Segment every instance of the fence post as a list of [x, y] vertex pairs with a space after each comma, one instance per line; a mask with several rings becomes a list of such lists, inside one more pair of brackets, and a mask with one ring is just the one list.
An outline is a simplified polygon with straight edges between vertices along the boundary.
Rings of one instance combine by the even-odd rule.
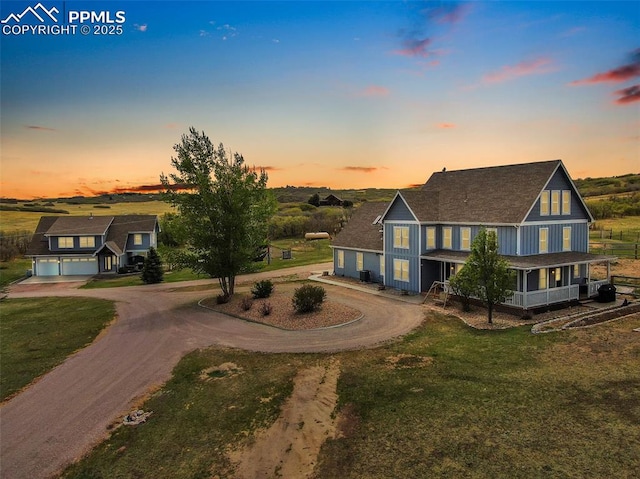
[[638, 260], [638, 243], [636, 243], [635, 246], [634, 255], [634, 259]]

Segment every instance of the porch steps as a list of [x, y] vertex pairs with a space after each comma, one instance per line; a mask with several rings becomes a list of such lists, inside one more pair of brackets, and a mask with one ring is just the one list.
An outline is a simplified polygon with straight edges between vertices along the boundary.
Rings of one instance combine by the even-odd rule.
[[623, 317], [640, 311], [640, 303], [633, 302], [625, 306], [615, 305], [592, 311], [585, 311], [567, 316], [549, 320], [533, 325], [531, 332], [535, 334], [565, 330], [574, 327], [583, 327], [599, 323], [598, 318], [605, 316], [611, 316], [611, 313], [618, 313], [612, 315], [613, 317], [605, 319], [602, 322]]

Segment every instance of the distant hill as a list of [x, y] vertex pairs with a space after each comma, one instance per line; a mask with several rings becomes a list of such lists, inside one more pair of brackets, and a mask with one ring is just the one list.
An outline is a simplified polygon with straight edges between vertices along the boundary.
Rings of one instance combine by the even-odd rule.
[[629, 193], [640, 192], [640, 174], [625, 174], [627, 175], [609, 177], [577, 179], [574, 182], [583, 197], [587, 197], [609, 195], [613, 195], [623, 193]]

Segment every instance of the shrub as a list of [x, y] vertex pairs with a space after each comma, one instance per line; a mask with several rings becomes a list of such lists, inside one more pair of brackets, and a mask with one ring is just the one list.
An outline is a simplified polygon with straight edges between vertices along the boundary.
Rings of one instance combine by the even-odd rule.
[[161, 259], [157, 253], [156, 248], [151, 247], [146, 258], [144, 260], [141, 277], [142, 281], [146, 284], [153, 284], [162, 282], [164, 273]]
[[270, 302], [266, 301], [264, 302], [263, 302], [260, 308], [260, 312], [263, 316], [267, 316], [271, 314], [273, 308]]
[[254, 299], [263, 298], [268, 298], [272, 293], [274, 287], [272, 281], [267, 279], [268, 280], [263, 280], [255, 283], [251, 290]]
[[240, 305], [243, 311], [247, 311], [251, 309], [253, 303], [253, 299], [248, 296], [246, 296], [242, 298]]
[[296, 289], [292, 300], [294, 308], [297, 313], [308, 313], [319, 309], [326, 296], [325, 290], [321, 286], [305, 285]]
[[228, 303], [230, 299], [230, 295], [220, 294], [216, 297], [216, 303], [219, 305]]

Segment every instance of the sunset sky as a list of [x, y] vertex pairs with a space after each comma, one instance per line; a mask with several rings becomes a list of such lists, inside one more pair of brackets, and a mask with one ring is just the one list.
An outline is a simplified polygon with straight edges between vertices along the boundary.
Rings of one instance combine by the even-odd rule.
[[[126, 12], [121, 35], [57, 35], [1, 34], [1, 137], [0, 196], [23, 198], [86, 195], [126, 190], [137, 191], [158, 184], [160, 173], [171, 173], [172, 148], [191, 125], [245, 157], [246, 163], [267, 169], [270, 186], [326, 186], [336, 188], [401, 188], [426, 181], [432, 172], [562, 158], [573, 178], [640, 173], [640, 3], [636, 1], [387, 2], [359, 1], [218, 2], [214, 1], [43, 2], [42, 6], [65, 13], [72, 10]], [[16, 25], [15, 16], [39, 2], [0, 2], [2, 25]], [[38, 22], [27, 13], [20, 24]]]

